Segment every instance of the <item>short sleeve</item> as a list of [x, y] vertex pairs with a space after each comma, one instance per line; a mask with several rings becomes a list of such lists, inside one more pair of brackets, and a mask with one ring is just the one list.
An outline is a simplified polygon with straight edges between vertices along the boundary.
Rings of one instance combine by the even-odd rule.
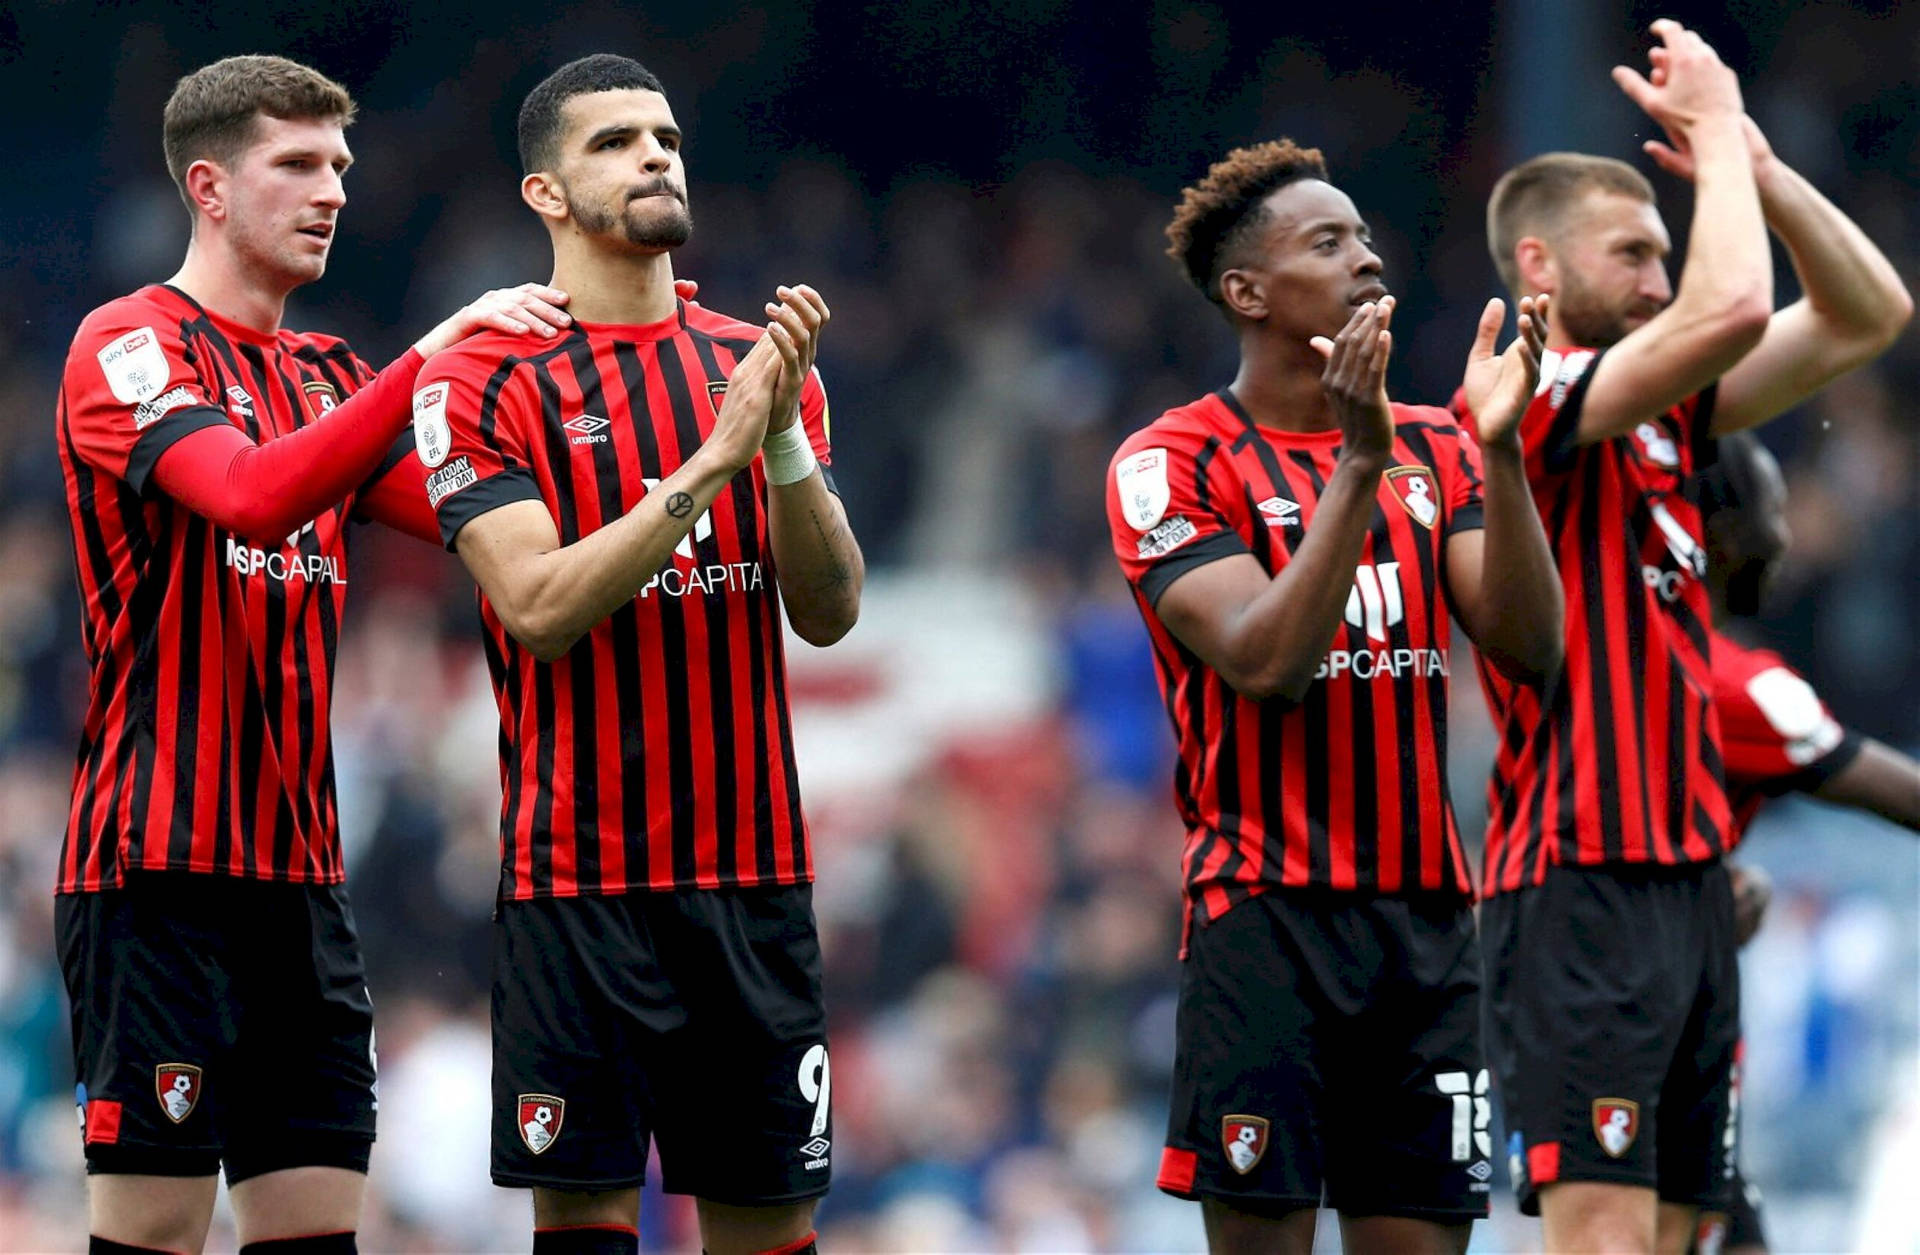
[[1533, 483], [1566, 473], [1574, 467], [1579, 447], [1578, 434], [1583, 400], [1602, 352], [1589, 349], [1570, 349], [1562, 353], [1548, 353], [1543, 361], [1538, 390], [1521, 419], [1519, 430], [1529, 478]]
[[1842, 727], [1806, 680], [1783, 664], [1775, 663], [1743, 675], [1727, 675], [1715, 667], [1715, 701], [1720, 724], [1725, 775], [1730, 785], [1773, 795], [1814, 788], [1849, 763], [1858, 751], [1861, 741]]
[[424, 486], [429, 507], [434, 510], [445, 546], [453, 550], [459, 530], [480, 515], [520, 500], [542, 500], [526, 445], [526, 433], [540, 411], [506, 358], [489, 358], [459, 345], [432, 358], [423, 369], [414, 389], [412, 435], [416, 455], [425, 470]]
[[801, 419], [820, 467], [826, 488], [838, 495], [838, 490], [832, 471], [830, 408], [822, 379], [816, 367], [810, 373], [801, 393]]
[[111, 317], [89, 319], [75, 338], [65, 368], [62, 391], [64, 421], [75, 450], [83, 461], [128, 483], [138, 493], [142, 493], [162, 452], [201, 427], [230, 422], [224, 410], [215, 404], [175, 321], [169, 321], [158, 311], [134, 307]]
[[1217, 439], [1150, 427], [1128, 440], [1110, 464], [1106, 489], [1107, 512], [1115, 555], [1125, 576], [1153, 606], [1178, 577], [1204, 564], [1252, 550], [1223, 510], [1238, 498], [1215, 492], [1211, 477], [1227, 456]]
[[1447, 505], [1446, 535], [1484, 528], [1483, 468], [1477, 443], [1465, 430], [1455, 427], [1451, 441], [1437, 440], [1435, 450]]

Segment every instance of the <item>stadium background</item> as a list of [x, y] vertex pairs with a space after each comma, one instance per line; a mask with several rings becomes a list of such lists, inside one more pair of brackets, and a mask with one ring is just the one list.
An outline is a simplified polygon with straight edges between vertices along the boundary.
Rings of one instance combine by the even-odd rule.
[[[525, 90], [561, 61], [597, 49], [635, 54], [662, 76], [685, 127], [696, 233], [677, 265], [716, 309], [747, 312], [779, 281], [813, 282], [836, 310], [820, 358], [833, 400], [837, 476], [873, 571], [863, 623], [831, 652], [795, 648], [801, 766], [815, 832], [834, 1036], [837, 1184], [819, 1219], [829, 1251], [1199, 1249], [1198, 1212], [1151, 1189], [1171, 1050], [1177, 867], [1166, 736], [1139, 624], [1104, 545], [1101, 469], [1124, 432], [1230, 376], [1231, 337], [1159, 252], [1176, 190], [1232, 144], [1286, 134], [1319, 146], [1374, 228], [1403, 307], [1391, 383], [1401, 399], [1440, 401], [1453, 389], [1479, 304], [1496, 289], [1481, 230], [1484, 197], [1501, 168], [1550, 147], [1636, 157], [1647, 124], [1604, 76], [1613, 61], [1643, 62], [1644, 22], [1665, 12], [1696, 24], [1742, 74], [1748, 104], [1780, 152], [1854, 216], [1920, 288], [1920, 5], [1741, 2], [1708, 12], [1582, 1], [1429, 8], [1086, 2], [579, 5], [30, 3], [0, 8], [0, 97], [8, 178], [0, 188], [0, 1249], [82, 1249], [81, 1174], [49, 898], [85, 676], [52, 426], [52, 401], [68, 337], [87, 309], [176, 268], [186, 221], [160, 160], [159, 110], [176, 76], [230, 52], [282, 51], [340, 78], [362, 102], [347, 206], [326, 280], [293, 299], [288, 323], [343, 333], [376, 364], [482, 288], [546, 276], [544, 236], [516, 198], [511, 119]], [[468, 580], [454, 559], [400, 538], [359, 535], [335, 720], [350, 873], [379, 1013], [383, 1127], [361, 1246], [369, 1251], [518, 1249], [526, 1202], [485, 1183], [485, 965], [497, 798], [493, 727]], [[1916, 1249], [1909, 1186], [1920, 1170], [1915, 1044], [1920, 848], [1887, 827], [1791, 802], [1773, 809], [1749, 841], [1781, 891], [1748, 960], [1746, 1164], [1768, 1193], [1778, 1250]], [[1847, 723], [1912, 749], [1920, 739], [1915, 396], [1920, 350], [1910, 334], [1885, 358], [1767, 430], [1791, 477], [1796, 550], [1758, 634], [1807, 671]], [[1479, 827], [1487, 730], [1470, 668], [1456, 658], [1454, 787], [1465, 830]], [[686, 1206], [648, 1197], [647, 1249], [694, 1249]], [[1538, 1238], [1500, 1190], [1476, 1250], [1523, 1249]], [[1685, 238], [1686, 190], [1655, 173], [1670, 227]]]

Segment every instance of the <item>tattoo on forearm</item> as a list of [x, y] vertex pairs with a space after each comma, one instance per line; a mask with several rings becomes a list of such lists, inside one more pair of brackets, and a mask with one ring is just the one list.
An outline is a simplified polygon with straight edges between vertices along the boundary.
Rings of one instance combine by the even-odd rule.
[[[815, 587], [822, 592], [836, 591], [851, 583], [852, 577], [851, 569], [839, 556], [836, 541], [845, 529], [837, 516], [831, 516], [824, 521], [818, 511], [812, 511], [810, 516], [826, 560]], [[830, 534], [828, 528], [829, 521], [832, 529]]]
[[664, 508], [669, 516], [677, 519], [685, 517], [694, 511], [695, 503], [694, 498], [688, 493], [676, 491], [667, 498]]

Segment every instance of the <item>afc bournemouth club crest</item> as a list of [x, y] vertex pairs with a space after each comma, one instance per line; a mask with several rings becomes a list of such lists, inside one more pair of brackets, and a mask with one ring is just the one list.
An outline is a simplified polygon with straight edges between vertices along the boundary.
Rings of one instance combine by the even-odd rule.
[[1246, 1175], [1263, 1159], [1269, 1144], [1269, 1121], [1262, 1117], [1236, 1114], [1225, 1116], [1222, 1122], [1222, 1142], [1229, 1163], [1236, 1173]]
[[1613, 1158], [1621, 1158], [1634, 1143], [1638, 1132], [1638, 1104], [1631, 1100], [1610, 1097], [1595, 1099], [1592, 1104], [1592, 1123], [1597, 1140], [1607, 1155]]
[[1431, 470], [1424, 466], [1393, 466], [1386, 471], [1387, 486], [1415, 521], [1426, 528], [1433, 528], [1439, 517], [1439, 504], [1436, 484]]
[[332, 385], [323, 381], [309, 381], [303, 384], [303, 391], [313, 418], [319, 419], [338, 405], [338, 396]]
[[203, 1088], [202, 1069], [198, 1066], [176, 1062], [159, 1064], [156, 1068], [156, 1093], [163, 1111], [170, 1121], [176, 1124], [183, 1122], [197, 1106]]
[[710, 380], [707, 385], [711, 405], [716, 415], [721, 407], [730, 381], [722, 378], [721, 380]]
[[522, 1139], [532, 1153], [538, 1155], [544, 1152], [559, 1135], [562, 1126], [565, 1104], [564, 1099], [544, 1094], [523, 1094], [519, 1096], [518, 1121]]

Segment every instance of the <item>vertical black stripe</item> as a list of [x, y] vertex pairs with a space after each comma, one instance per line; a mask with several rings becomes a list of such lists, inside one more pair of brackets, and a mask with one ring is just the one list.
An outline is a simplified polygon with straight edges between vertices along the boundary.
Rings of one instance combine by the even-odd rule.
[[[788, 803], [787, 821], [791, 860], [797, 873], [807, 866], [804, 820], [801, 809], [799, 782], [791, 734], [780, 737], [780, 767], [786, 783]], [[792, 728], [786, 681], [783, 638], [775, 637], [773, 644], [774, 675], [773, 680], [778, 726], [784, 730]]]
[[[649, 879], [650, 826], [647, 787], [645, 730], [649, 718], [642, 681], [642, 649], [637, 608], [632, 601], [613, 612], [609, 624], [616, 688], [620, 700], [622, 804], [622, 822], [628, 857], [627, 877], [629, 886], [646, 885]], [[633, 344], [616, 341], [612, 349], [635, 430], [639, 473], [644, 477], [661, 478], [659, 453], [649, 414], [644, 370]]]
[[[1327, 750], [1329, 730], [1328, 684], [1317, 682], [1310, 686], [1299, 708], [1305, 723], [1305, 789], [1309, 868], [1313, 883], [1327, 884], [1331, 855], [1329, 836], [1332, 772]], [[1318, 502], [1326, 485], [1310, 451], [1289, 451], [1288, 458], [1311, 486], [1311, 500]], [[1258, 447], [1264, 450], [1267, 446], [1263, 440]]]
[[[705, 660], [711, 715], [714, 779], [707, 785], [713, 799], [714, 827], [707, 837], [714, 842], [717, 873], [726, 884], [738, 875], [735, 835], [740, 770], [735, 755], [737, 712], [735, 708], [731, 669], [728, 595], [723, 591], [699, 596], [707, 627], [707, 656]], [[704, 442], [696, 400], [682, 359], [670, 339], [656, 346], [656, 355], [683, 457]], [[722, 501], [730, 502], [738, 532], [751, 536], [757, 529], [751, 473], [736, 473], [712, 510], [718, 516]], [[719, 560], [719, 520], [716, 516], [711, 538], [693, 542], [695, 569]], [[707, 399], [703, 385], [699, 401], [703, 406]]]
[[[692, 728], [689, 692], [685, 598], [670, 597], [663, 585], [658, 586], [660, 635], [657, 651], [642, 664], [660, 667], [666, 701], [669, 797], [655, 801], [655, 811], [663, 800], [668, 814], [672, 874], [676, 884], [691, 885], [697, 880], [693, 846], [698, 837], [695, 817], [696, 795], [691, 763]], [[625, 357], [620, 358], [626, 385], [635, 404], [633, 414], [644, 466], [650, 454], [654, 462], [653, 478], [664, 478], [677, 469], [691, 449], [680, 444], [669, 454], [663, 440], [673, 416], [657, 417], [652, 412], [647, 389], [647, 365], [634, 350], [631, 354], [632, 368]], [[659, 345], [651, 345], [652, 369], [659, 370]], [[662, 570], [671, 568], [673, 559], [670, 555]]]
[[[1665, 755], [1668, 773], [1665, 824], [1672, 855], [1662, 855], [1650, 829], [1649, 834], [1649, 856], [1655, 860], [1686, 862], [1685, 838], [1689, 811], [1695, 804], [1688, 762], [1685, 722], [1690, 703], [1683, 675], [1675, 658], [1669, 669], [1666, 703], [1667, 711]], [[1650, 794], [1643, 777], [1642, 795]], [[1704, 722], [1700, 725], [1702, 740], [1705, 736]], [[1656, 800], [1649, 797], [1647, 805], [1656, 804]], [[1706, 713], [1704, 709], [1698, 712], [1704, 721]]]
[[[572, 690], [576, 871], [581, 891], [606, 892], [610, 887], [605, 883], [600, 852], [602, 818], [598, 774], [601, 750], [597, 737], [597, 650], [592, 646], [597, 624], [564, 660]], [[562, 423], [578, 416], [575, 411], [604, 417], [607, 412], [601, 377], [595, 363], [593, 343], [585, 336], [569, 338], [564, 351], [574, 377], [576, 391], [561, 414]], [[621, 479], [616, 446], [611, 439], [589, 446], [596, 500], [602, 526], [622, 516]], [[554, 467], [555, 478], [571, 472], [570, 460]], [[608, 695], [618, 714], [623, 695], [618, 689]], [[560, 663], [553, 672], [558, 681]]]
[[[1611, 463], [1621, 455], [1610, 441], [1579, 461], [1580, 539], [1582, 575], [1580, 606], [1587, 628], [1590, 661], [1585, 708], [1573, 713], [1589, 722], [1594, 732], [1599, 821], [1607, 860], [1617, 859], [1621, 853], [1619, 739], [1611, 706], [1611, 665], [1609, 655], [1609, 626], [1610, 576], [1617, 574], [1606, 563], [1606, 537], [1616, 537], [1624, 548], [1627, 542], [1617, 499], [1603, 490], [1617, 485], [1618, 471]], [[1562, 827], [1559, 838], [1565, 863], [1577, 862], [1579, 854], [1576, 829]], [[1562, 789], [1574, 786], [1575, 776], [1562, 779]], [[1638, 570], [1629, 572], [1637, 580]]]
[[[1442, 884], [1450, 884], [1451, 845], [1444, 837], [1452, 807], [1447, 767], [1449, 678], [1435, 670], [1420, 674], [1418, 662], [1415, 674], [1396, 679], [1392, 685], [1401, 744], [1398, 772], [1402, 831], [1382, 837], [1401, 841], [1404, 883], [1418, 884], [1423, 861], [1424, 818], [1420, 801], [1418, 745], [1422, 738], [1431, 740], [1442, 812], [1439, 816]], [[1410, 451], [1431, 470], [1440, 510], [1432, 527], [1421, 529], [1417, 523], [1409, 533], [1418, 574], [1416, 589], [1427, 614], [1429, 637], [1423, 642], [1413, 642], [1407, 626], [1394, 633], [1394, 644], [1412, 649], [1441, 648], [1443, 640], [1448, 643], [1450, 665], [1452, 591], [1446, 582], [1443, 555], [1449, 538], [1445, 530], [1449, 515], [1439, 460], [1449, 456], [1476, 487], [1456, 433], [1437, 446], [1428, 425], [1408, 423], [1401, 430]], [[1418, 685], [1426, 688], [1428, 719], [1420, 726], [1415, 695]]]
[[525, 841], [524, 779], [519, 738], [524, 730], [524, 712], [520, 703], [522, 650], [509, 637], [503, 650], [501, 642], [505, 632], [497, 634], [481, 620], [482, 643], [501, 713], [498, 750], [502, 767], [503, 800], [500, 829], [503, 895], [512, 899], [530, 887], [519, 882], [517, 872], [518, 853]]
[[[770, 729], [762, 715], [768, 701], [768, 669], [764, 656], [769, 641], [781, 638], [782, 629], [777, 584], [769, 543], [763, 543], [762, 526], [771, 527], [767, 512], [755, 493], [751, 474], [738, 475], [729, 484], [742, 560], [762, 572], [761, 588], [747, 591], [743, 599], [748, 662], [746, 705], [740, 713], [752, 727], [751, 791], [756, 865], [759, 875], [770, 878], [777, 872], [775, 844], [778, 821], [771, 804], [771, 734], [790, 741], [790, 728]], [[710, 386], [729, 377], [731, 371], [721, 366], [712, 338], [695, 332], [692, 339]]]
[[[534, 812], [529, 836], [532, 847], [532, 873], [536, 892], [551, 892], [555, 887], [555, 857], [559, 843], [573, 840], [573, 834], [556, 832], [553, 820], [556, 741], [564, 732], [557, 726], [556, 689], [560, 664], [535, 661], [531, 664], [539, 669], [535, 682], [536, 781], [534, 791]], [[572, 489], [560, 388], [544, 362], [534, 364], [533, 379], [540, 409], [537, 431], [524, 433], [530, 450], [538, 443], [543, 445], [552, 485], [552, 504], [562, 545], [576, 544], [580, 537], [578, 512]]]
[[[175, 639], [169, 643], [178, 670], [176, 711], [156, 711], [156, 719], [173, 717], [176, 744], [173, 762], [169, 764], [174, 790], [168, 840], [168, 864], [184, 866], [190, 854], [197, 778], [196, 761], [199, 724], [209, 686], [203, 681], [199, 646], [204, 629], [202, 615], [206, 599], [204, 562], [194, 560], [207, 549], [210, 524], [183, 510], [172, 511], [173, 524], [168, 537], [170, 556], [178, 560], [178, 569], [172, 573], [179, 589], [179, 627]], [[224, 763], [217, 766], [223, 796], [226, 773]], [[217, 697], [223, 686], [211, 685]]]
[[[1265, 793], [1268, 778], [1277, 773], [1265, 770], [1253, 782], [1241, 779], [1242, 735], [1265, 736], [1263, 712], [1255, 707], [1252, 729], [1241, 728], [1242, 698], [1219, 674], [1196, 659], [1195, 664], [1200, 670], [1196, 687], [1211, 689], [1219, 709], [1219, 730], [1214, 742], [1214, 762], [1211, 778], [1205, 783], [1212, 796], [1219, 830], [1229, 838], [1226, 856], [1215, 874], [1225, 880], [1240, 874], [1247, 861], [1241, 842], [1246, 830], [1245, 798], [1249, 789]], [[1224, 444], [1216, 437], [1209, 437], [1195, 455], [1192, 471], [1196, 503], [1227, 530], [1234, 529], [1213, 501], [1212, 467]], [[1264, 761], [1265, 740], [1256, 742], [1256, 757]], [[1262, 831], [1271, 832], [1271, 819], [1262, 818]]]

